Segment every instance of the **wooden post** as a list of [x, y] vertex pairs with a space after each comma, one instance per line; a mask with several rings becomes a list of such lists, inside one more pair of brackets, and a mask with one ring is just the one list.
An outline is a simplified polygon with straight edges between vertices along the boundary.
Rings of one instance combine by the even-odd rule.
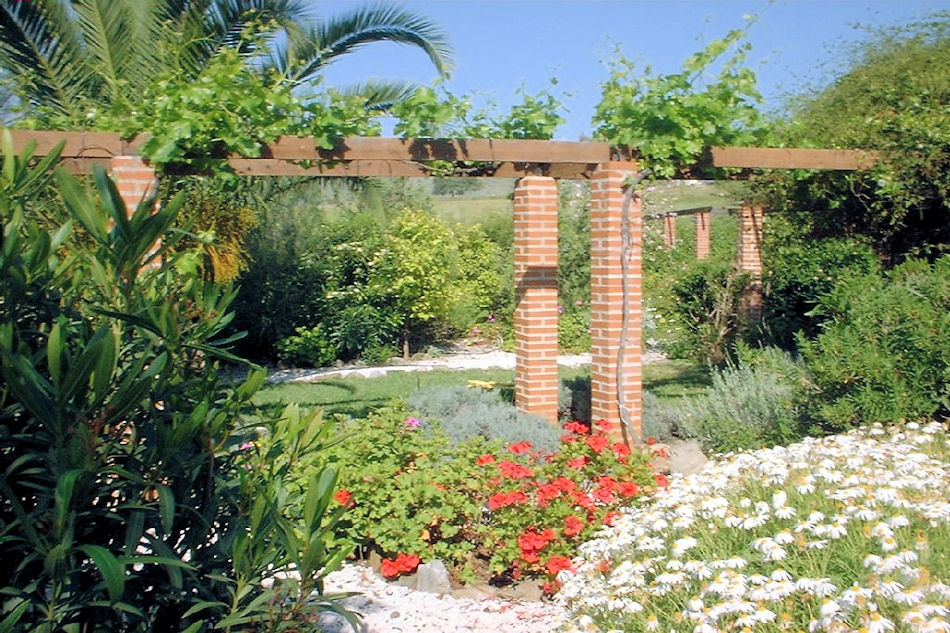
[[[628, 223], [631, 249], [626, 258], [626, 302], [624, 295], [624, 250], [622, 224], [625, 180], [637, 173], [637, 164], [632, 162], [610, 162], [601, 165], [591, 179], [591, 322], [592, 354], [591, 421], [605, 420], [610, 423], [612, 436], [631, 445], [638, 441], [642, 433], [642, 243], [643, 224], [642, 200], [635, 196], [630, 206]], [[624, 432], [621, 426], [621, 401], [631, 427]], [[625, 312], [627, 316], [626, 336], [622, 337]], [[623, 363], [618, 366], [621, 347], [623, 351]], [[622, 374], [622, 380], [618, 390], [618, 374]]]
[[552, 177], [524, 177], [517, 182], [514, 194], [514, 227], [516, 304], [514, 318], [516, 348], [515, 404], [519, 411], [540, 415], [555, 425], [558, 421], [558, 370], [557, 363], [558, 341], [558, 300], [557, 277], [558, 241], [557, 229], [558, 203], [557, 183]]
[[697, 212], [695, 216], [695, 243], [696, 259], [701, 260], [707, 258], [710, 252], [710, 224], [711, 214], [709, 210]]

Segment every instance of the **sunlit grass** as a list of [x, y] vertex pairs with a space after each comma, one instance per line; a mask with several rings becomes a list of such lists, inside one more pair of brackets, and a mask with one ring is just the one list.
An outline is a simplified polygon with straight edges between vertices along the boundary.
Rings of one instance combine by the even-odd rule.
[[[313, 382], [292, 382], [265, 386], [253, 399], [258, 406], [275, 406], [295, 403], [307, 408], [318, 408], [329, 414], [339, 413], [357, 417], [365, 416], [372, 408], [384, 406], [395, 398], [403, 398], [412, 392], [435, 386], [465, 385], [472, 380], [497, 383], [505, 391], [505, 385], [513, 385], [514, 370], [491, 369], [487, 370], [443, 370], [400, 372], [392, 372], [376, 377], [349, 376], [324, 378]], [[689, 361], [676, 360], [649, 363], [644, 366], [644, 387], [662, 400], [700, 393], [710, 382], [705, 368]], [[589, 369], [561, 367], [560, 372], [561, 381], [589, 378]]]

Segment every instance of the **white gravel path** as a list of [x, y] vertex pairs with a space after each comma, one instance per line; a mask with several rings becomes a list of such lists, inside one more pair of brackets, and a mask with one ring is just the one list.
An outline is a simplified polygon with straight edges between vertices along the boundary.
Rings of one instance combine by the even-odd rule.
[[[462, 632], [495, 633], [499, 632], [522, 633], [552, 633], [567, 619], [565, 609], [553, 603], [493, 599], [475, 600], [417, 591], [387, 582], [367, 566], [347, 563], [341, 570], [327, 575], [325, 593], [357, 591], [363, 595], [347, 598], [344, 603], [349, 609], [363, 614], [361, 633], [411, 633]], [[339, 616], [329, 614], [322, 617], [319, 630], [328, 633], [346, 633], [352, 630], [349, 624]]]

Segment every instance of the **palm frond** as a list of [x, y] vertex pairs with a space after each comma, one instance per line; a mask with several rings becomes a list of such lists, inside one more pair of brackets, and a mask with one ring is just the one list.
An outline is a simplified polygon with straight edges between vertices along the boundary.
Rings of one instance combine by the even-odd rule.
[[130, 3], [107, 0], [85, 0], [81, 2], [74, 2], [72, 6], [77, 16], [86, 52], [95, 62], [91, 65], [101, 77], [114, 98], [117, 87], [124, 74], [123, 67], [127, 62], [133, 41], [128, 32], [130, 26], [127, 7]]
[[338, 89], [337, 91], [346, 96], [357, 96], [364, 99], [367, 109], [376, 111], [385, 110], [393, 105], [410, 97], [418, 90], [419, 85], [413, 82], [404, 81], [369, 80], [368, 81]]
[[15, 0], [0, 0], [0, 64], [16, 78], [26, 97], [35, 104], [49, 108], [61, 114], [74, 114], [78, 96], [82, 94], [92, 80], [92, 74], [83, 52], [78, 33], [65, 4], [57, 2], [27, 2]]
[[291, 77], [298, 80], [304, 80], [311, 77], [337, 57], [357, 50], [365, 44], [385, 41], [416, 46], [424, 51], [440, 74], [445, 74], [451, 65], [452, 50], [443, 31], [423, 17], [394, 5], [378, 5], [359, 9], [328, 21], [320, 21], [304, 32], [288, 39], [288, 44], [281, 52], [285, 59], [274, 60], [274, 65], [291, 73]]

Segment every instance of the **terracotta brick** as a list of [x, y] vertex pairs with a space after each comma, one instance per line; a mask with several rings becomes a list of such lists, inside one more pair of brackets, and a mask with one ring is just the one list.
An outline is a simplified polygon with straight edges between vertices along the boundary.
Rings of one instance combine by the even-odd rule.
[[708, 257], [710, 252], [711, 236], [711, 230], [710, 226], [711, 216], [709, 211], [702, 211], [695, 214], [695, 250], [697, 259], [704, 259]]
[[558, 386], [557, 363], [557, 263], [558, 255], [557, 232], [557, 183], [552, 177], [524, 177], [517, 183], [514, 196], [514, 218], [516, 306], [514, 318], [516, 339], [515, 403], [520, 411], [541, 415], [553, 424], [557, 424], [557, 402]]
[[669, 249], [675, 248], [677, 242], [676, 233], [676, 213], [668, 213], [664, 215], [664, 246]]
[[[638, 441], [641, 433], [641, 410], [642, 388], [640, 381], [642, 310], [642, 202], [635, 198], [630, 210], [632, 252], [627, 255], [628, 297], [624, 305], [622, 264], [623, 248], [621, 230], [625, 180], [636, 172], [636, 163], [607, 163], [593, 176], [591, 190], [591, 232], [592, 390], [592, 418], [609, 420], [615, 430], [615, 437], [632, 444]], [[617, 358], [621, 343], [624, 347], [623, 382], [621, 389], [631, 427], [630, 433], [621, 433], [617, 383]], [[626, 341], [620, 342], [625, 309], [628, 314], [628, 329]]]
[[750, 282], [743, 294], [742, 303], [744, 321], [750, 323], [761, 320], [763, 296], [761, 279], [763, 270], [761, 246], [764, 218], [764, 210], [761, 206], [745, 204], [740, 208], [739, 253], [739, 267], [741, 271], [749, 274], [751, 278]]

